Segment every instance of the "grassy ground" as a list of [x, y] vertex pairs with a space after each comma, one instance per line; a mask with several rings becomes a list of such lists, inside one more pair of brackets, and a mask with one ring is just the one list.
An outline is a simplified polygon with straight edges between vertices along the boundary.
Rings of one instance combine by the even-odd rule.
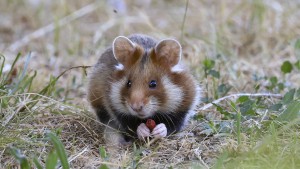
[[[20, 1], [1, 0], [0, 5], [0, 48], [1, 52], [0, 87], [0, 168], [13, 168], [21, 164], [24, 169], [27, 165], [36, 166], [38, 162], [45, 168], [61, 167], [66, 168], [65, 162], [69, 163], [71, 168], [120, 168], [260, 168], [300, 168], [299, 134], [300, 98], [300, 20], [300, 3], [296, 1], [255, 0], [251, 1], [202, 1], [198, 0], [180, 1], [150, 1], [134, 0], [129, 2], [115, 1], [83, 1], [75, 0], [49, 1], [34, 0]], [[108, 147], [104, 145], [95, 116], [86, 100], [87, 75], [91, 69], [87, 67], [93, 65], [104, 50], [117, 35], [128, 35], [137, 32], [147, 34], [157, 38], [174, 37], [180, 41], [183, 47], [184, 61], [190, 66], [203, 88], [203, 101], [198, 108], [198, 113], [183, 132], [155, 142], [137, 142], [132, 146], [121, 148]], [[260, 94], [243, 96], [237, 95], [243, 93]], [[80, 67], [61, 73], [75, 65]]]

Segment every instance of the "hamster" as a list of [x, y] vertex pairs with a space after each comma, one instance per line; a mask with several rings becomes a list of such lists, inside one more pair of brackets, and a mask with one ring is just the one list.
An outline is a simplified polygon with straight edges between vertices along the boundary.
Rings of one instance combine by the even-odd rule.
[[[159, 41], [151, 37], [140, 34], [135, 34], [128, 37], [123, 36], [119, 36], [114, 39], [112, 46], [105, 50], [94, 67], [90, 75], [88, 89], [88, 99], [96, 113], [100, 122], [105, 125], [104, 136], [106, 143], [121, 145], [131, 144], [132, 139], [136, 138], [143, 139], [147, 137], [164, 137], [181, 130], [190, 116], [194, 114], [194, 110], [200, 99], [200, 88], [195, 79], [186, 68], [181, 63], [182, 48], [179, 42], [173, 39], [166, 39]], [[155, 128], [151, 131], [146, 127], [145, 123], [147, 119], [153, 119], [157, 124]]]

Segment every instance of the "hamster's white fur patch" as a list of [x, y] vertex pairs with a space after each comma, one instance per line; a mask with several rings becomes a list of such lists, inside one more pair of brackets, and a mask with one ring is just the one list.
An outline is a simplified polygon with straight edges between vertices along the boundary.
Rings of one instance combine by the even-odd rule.
[[123, 70], [124, 68], [123, 64], [120, 63], [114, 67], [118, 70]]
[[167, 97], [167, 101], [166, 106], [164, 111], [171, 112], [177, 109], [180, 105], [183, 99], [184, 92], [183, 94], [182, 88], [177, 85], [176, 85], [173, 83], [171, 81], [167, 76], [164, 76], [162, 79], [163, 86], [165, 86], [166, 93]]
[[180, 72], [184, 71], [184, 67], [183, 69], [182, 65], [178, 64], [174, 66], [171, 68], [172, 73], [173, 72]]
[[159, 108], [159, 104], [158, 99], [153, 96], [150, 96], [149, 100], [150, 100], [148, 104], [144, 107], [144, 112], [147, 112], [147, 115], [151, 116], [152, 115], [157, 112], [157, 111]]
[[189, 111], [188, 112], [187, 116], [186, 116], [184, 124], [187, 124], [188, 120], [196, 114], [196, 110], [195, 110], [197, 105], [200, 103], [201, 93], [202, 90], [200, 86], [196, 83], [197, 84], [196, 88], [195, 95], [194, 99]]
[[122, 112], [126, 112], [126, 109], [122, 103], [121, 92], [122, 87], [126, 84], [126, 79], [125, 77], [120, 80], [116, 82], [113, 82], [111, 85], [111, 92], [109, 96], [112, 104], [113, 104], [114, 108], [118, 109], [116, 110]]

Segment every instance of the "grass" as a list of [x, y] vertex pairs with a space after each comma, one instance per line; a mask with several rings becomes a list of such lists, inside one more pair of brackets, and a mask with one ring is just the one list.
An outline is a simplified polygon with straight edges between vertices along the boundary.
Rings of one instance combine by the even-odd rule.
[[[299, 120], [297, 120], [292, 122], [292, 124], [286, 125], [281, 126], [279, 129], [275, 127], [273, 128], [271, 127], [263, 137], [259, 139], [261, 142], [250, 142], [250, 145], [247, 146], [248, 150], [244, 151], [227, 150], [223, 153], [221, 157], [217, 163], [216, 168], [279, 168], [297, 168], [300, 166], [299, 159], [299, 146], [297, 146], [299, 143]], [[270, 126], [278, 125], [273, 123]], [[255, 138], [251, 140], [258, 140]], [[225, 161], [229, 159], [229, 162]]]
[[[298, 2], [257, 0], [253, 1], [199, 1], [195, 0], [179, 1], [140, 2], [136, 1], [127, 2], [127, 10], [120, 6], [98, 1], [91, 1], [66, 0], [54, 2], [30, 1], [13, 1], [5, 0], [0, 2], [0, 51], [0, 168], [14, 168], [18, 166], [22, 168], [80, 168], [205, 168], [299, 168], [300, 154], [299, 147], [300, 77], [300, 28]], [[130, 34], [136, 32], [144, 33], [158, 38], [175, 37], [180, 40], [183, 47], [183, 59], [199, 80], [203, 88], [203, 102], [199, 106], [198, 113], [185, 130], [178, 134], [159, 141], [137, 142], [132, 146], [121, 148], [107, 147], [103, 141], [96, 118], [85, 98], [87, 75], [90, 71], [89, 67], [95, 63], [100, 55], [116, 36]]]

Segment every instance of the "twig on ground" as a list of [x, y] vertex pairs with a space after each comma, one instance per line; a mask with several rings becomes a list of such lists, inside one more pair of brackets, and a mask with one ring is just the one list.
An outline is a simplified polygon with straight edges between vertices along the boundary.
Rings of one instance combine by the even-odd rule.
[[211, 103], [205, 105], [199, 108], [198, 110], [201, 111], [205, 110], [213, 106], [213, 104], [216, 104], [226, 99], [231, 98], [235, 98], [243, 96], [256, 97], [269, 97], [282, 98], [282, 95], [280, 94], [264, 93], [257, 93], [253, 94], [249, 93], [240, 93], [236, 94], [233, 94], [220, 98], [216, 100]]
[[[69, 158], [68, 160], [69, 164], [73, 161], [84, 153], [90, 150], [89, 149], [87, 146], [86, 148], [82, 150], [82, 151], [77, 154], [70, 157]], [[62, 168], [61, 166], [60, 168]]]
[[91, 66], [73, 66], [75, 67], [71, 67], [65, 70], [56, 77], [56, 79], [58, 79], [63, 75], [70, 70], [79, 68], [83, 68], [85, 72], [86, 73], [85, 69], [86, 70], [88, 68], [93, 67]]
[[186, 19], [186, 15], [188, 10], [189, 2], [189, 0], [186, 0], [186, 3], [184, 16], [181, 27], [181, 31], [180, 42], [183, 43], [184, 29]]

